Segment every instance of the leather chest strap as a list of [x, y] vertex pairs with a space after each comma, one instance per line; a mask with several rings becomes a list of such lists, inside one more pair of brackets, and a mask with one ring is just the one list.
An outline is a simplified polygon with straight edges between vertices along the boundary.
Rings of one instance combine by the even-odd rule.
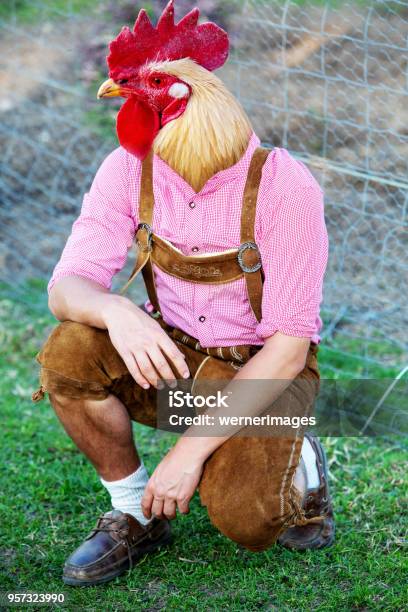
[[153, 178], [153, 152], [152, 149], [142, 163], [141, 184], [140, 191], [139, 214], [139, 218], [140, 222], [145, 223], [152, 227], [154, 203]]
[[241, 243], [239, 256], [241, 259], [240, 263], [245, 275], [248, 297], [254, 314], [259, 322], [262, 316], [262, 305], [263, 283], [262, 270], [259, 250], [255, 242], [255, 222], [258, 196], [263, 167], [270, 152], [267, 148], [257, 148], [254, 153], [251, 162], [244, 191], [241, 215]]
[[150, 301], [155, 311], [160, 312], [154, 280], [154, 275], [151, 258], [151, 251], [152, 249], [150, 229], [152, 225], [154, 205], [153, 176], [153, 151], [151, 150], [145, 159], [142, 164], [139, 210], [139, 227], [146, 224], [146, 231], [138, 231], [136, 235], [137, 239], [137, 258], [135, 266], [122, 292], [126, 291], [129, 286], [141, 270], [142, 272], [147, 293]]

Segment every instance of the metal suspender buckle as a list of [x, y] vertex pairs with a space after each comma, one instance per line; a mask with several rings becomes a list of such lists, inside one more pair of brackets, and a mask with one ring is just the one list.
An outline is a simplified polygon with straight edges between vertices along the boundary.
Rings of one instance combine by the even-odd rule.
[[[260, 254], [258, 247], [255, 242], [245, 242], [240, 245], [238, 252], [238, 262], [242, 271], [246, 273], [251, 273], [256, 272], [261, 269], [262, 265]], [[258, 257], [258, 262], [251, 266], [246, 265], [243, 260], [243, 256], [246, 250], [256, 250]]]
[[142, 252], [151, 252], [152, 248], [153, 231], [150, 225], [142, 222], [138, 226], [136, 231], [136, 235], [137, 237], [138, 232], [143, 229], [147, 232], [147, 236], [146, 245], [145, 245], [137, 238], [136, 237], [138, 247]]

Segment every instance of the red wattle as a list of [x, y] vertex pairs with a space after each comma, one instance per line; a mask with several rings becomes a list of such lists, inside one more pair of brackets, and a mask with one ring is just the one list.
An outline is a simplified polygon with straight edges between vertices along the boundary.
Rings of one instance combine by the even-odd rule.
[[142, 160], [146, 157], [160, 128], [160, 119], [158, 113], [151, 109], [148, 105], [141, 101], [134, 98], [129, 98], [120, 109], [117, 119], [117, 133], [120, 144], [124, 148], [130, 153]]

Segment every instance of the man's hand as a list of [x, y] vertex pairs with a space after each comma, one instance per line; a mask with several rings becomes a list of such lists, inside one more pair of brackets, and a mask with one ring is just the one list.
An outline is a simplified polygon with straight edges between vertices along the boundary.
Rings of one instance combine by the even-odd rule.
[[148, 388], [150, 384], [158, 388], [162, 385], [161, 378], [175, 384], [176, 378], [167, 360], [167, 358], [182, 378], [188, 378], [189, 372], [183, 354], [156, 321], [141, 309], [126, 298], [113, 293], [93, 281], [79, 277], [73, 276], [60, 279], [50, 291], [49, 306], [52, 313], [61, 321], [70, 320], [108, 330], [112, 343], [124, 361], [135, 381], [144, 388]]
[[102, 313], [112, 343], [124, 361], [130, 373], [138, 384], [146, 389], [151, 385], [157, 388], [163, 388], [162, 379], [167, 380], [172, 387], [176, 387], [176, 377], [173, 373], [168, 361], [169, 360], [180, 374], [181, 379], [189, 377], [189, 371], [185, 361], [184, 355], [155, 320], [141, 309], [125, 298], [109, 303]]
[[189, 513], [189, 503], [195, 492], [201, 478], [203, 467], [207, 454], [200, 455], [197, 451], [199, 446], [193, 438], [181, 438], [178, 442], [168, 453], [156, 468], [147, 485], [142, 502], [142, 508], [144, 516], [149, 519], [154, 515], [159, 518], [175, 519], [177, 507], [180, 513], [185, 514]]

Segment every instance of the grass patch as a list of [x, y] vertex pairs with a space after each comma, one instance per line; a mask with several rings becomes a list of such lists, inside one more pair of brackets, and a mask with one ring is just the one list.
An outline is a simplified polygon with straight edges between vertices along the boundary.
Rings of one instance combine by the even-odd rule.
[[323, 340], [319, 348], [319, 359], [322, 378], [347, 379], [357, 378], [378, 379], [395, 378], [401, 370], [405, 363], [406, 357], [403, 350], [389, 339], [374, 333], [369, 338], [357, 337], [353, 337], [347, 330], [354, 327], [355, 319], [345, 316], [338, 323], [334, 332], [328, 334], [326, 339], [324, 335], [331, 328], [332, 320], [331, 314], [323, 309], [322, 314], [323, 324]]
[[[339, 335], [322, 343], [319, 349], [319, 361], [321, 365], [321, 374], [323, 378], [349, 379], [362, 377], [372, 379], [395, 378], [402, 368], [403, 351], [390, 342], [370, 340], [364, 341], [364, 352], [362, 352], [362, 340]], [[365, 353], [369, 359], [367, 362]]]
[[35, 23], [39, 21], [63, 16], [66, 17], [77, 15], [84, 11], [91, 9], [95, 7], [95, 0], [3, 0], [0, 6], [0, 18], [9, 19], [15, 19], [20, 22], [27, 23]]
[[[18, 591], [24, 589], [40, 592], [67, 592], [65, 609], [74, 610], [222, 610], [387, 610], [404, 609], [407, 595], [404, 544], [406, 529], [402, 500], [407, 481], [402, 441], [395, 438], [393, 443], [380, 439], [328, 439], [326, 443], [332, 474], [338, 533], [335, 546], [319, 552], [293, 553], [277, 547], [261, 554], [253, 554], [240, 548], [220, 535], [210, 524], [197, 498], [193, 501], [191, 514], [173, 523], [174, 541], [170, 547], [140, 561], [132, 572], [105, 586], [83, 589], [63, 587], [60, 577], [64, 560], [93, 526], [99, 512], [105, 512], [110, 504], [93, 470], [64, 433], [48, 403], [31, 404], [30, 395], [37, 385], [37, 369], [34, 364], [34, 356], [55, 322], [45, 309], [44, 283], [33, 282], [27, 289], [25, 302], [12, 301], [3, 288], [0, 304], [0, 334], [3, 359], [0, 365], [2, 435], [0, 444], [1, 472], [0, 520], [2, 525], [0, 561], [0, 590]], [[136, 425], [136, 438], [147, 467], [152, 470], [174, 440], [174, 436]]]

